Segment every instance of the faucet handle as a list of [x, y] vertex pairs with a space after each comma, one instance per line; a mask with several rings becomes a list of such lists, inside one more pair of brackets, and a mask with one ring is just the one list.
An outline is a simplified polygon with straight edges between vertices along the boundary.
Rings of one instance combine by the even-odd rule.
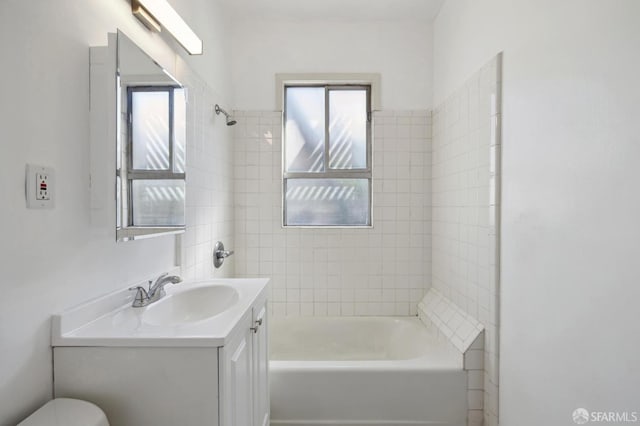
[[225, 258], [230, 256], [234, 254], [234, 250], [225, 250], [224, 244], [220, 241], [217, 241], [214, 247], [213, 256], [213, 263], [215, 268], [219, 268], [223, 263]]
[[234, 250], [218, 250], [220, 251], [216, 251], [215, 254], [218, 259], [222, 259], [230, 256], [234, 254]]
[[131, 291], [136, 291], [136, 293], [132, 306], [137, 307], [145, 306], [144, 305], [145, 301], [148, 299], [148, 295], [147, 290], [143, 289], [145, 288], [141, 286], [135, 286], [128, 289]]

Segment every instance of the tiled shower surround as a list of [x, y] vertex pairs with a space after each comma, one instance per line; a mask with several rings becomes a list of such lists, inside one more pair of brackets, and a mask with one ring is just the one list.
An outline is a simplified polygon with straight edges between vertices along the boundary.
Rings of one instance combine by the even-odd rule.
[[416, 315], [418, 304], [431, 287], [453, 308], [484, 327], [484, 355], [469, 373], [469, 425], [498, 426], [498, 264], [501, 59], [498, 55], [434, 111], [382, 111], [374, 114], [373, 145], [373, 227], [369, 229], [282, 228], [281, 113], [266, 111], [236, 111], [234, 153], [236, 272], [239, 276], [269, 276], [272, 280], [270, 300], [273, 316]]
[[373, 228], [362, 229], [282, 228], [281, 113], [266, 111], [236, 111], [235, 142], [235, 213], [236, 241], [235, 270], [239, 277], [271, 276], [270, 299], [272, 314], [278, 316], [416, 315], [417, 305], [429, 288], [431, 269], [431, 119], [428, 110], [415, 111], [383, 111], [374, 113], [373, 142]]
[[499, 267], [499, 205], [501, 103], [501, 56], [497, 56], [472, 77], [433, 112], [433, 211], [432, 284], [434, 288], [468, 314], [481, 322], [485, 327], [484, 382], [484, 426], [498, 426], [498, 381]]
[[211, 257], [215, 241], [222, 240], [228, 248], [234, 246], [233, 225], [233, 162], [232, 136], [228, 127], [214, 121], [212, 107], [220, 97], [194, 72], [182, 62], [178, 62], [178, 77], [187, 89], [187, 132], [188, 136], [186, 182], [187, 186], [186, 211], [186, 232], [178, 237], [180, 242], [177, 261], [182, 267], [182, 276], [186, 279], [204, 279], [212, 277], [226, 277], [234, 275], [233, 261], [226, 262], [222, 269], [213, 269]]

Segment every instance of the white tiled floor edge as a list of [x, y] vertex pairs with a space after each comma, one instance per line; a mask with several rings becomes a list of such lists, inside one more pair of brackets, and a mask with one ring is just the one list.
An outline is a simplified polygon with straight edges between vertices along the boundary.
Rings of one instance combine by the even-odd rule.
[[432, 189], [433, 205], [432, 236], [432, 286], [469, 316], [478, 320], [485, 327], [484, 364], [484, 425], [497, 426], [498, 422], [499, 239], [501, 108], [501, 79], [502, 58], [500, 54], [485, 65], [433, 112], [433, 165]]

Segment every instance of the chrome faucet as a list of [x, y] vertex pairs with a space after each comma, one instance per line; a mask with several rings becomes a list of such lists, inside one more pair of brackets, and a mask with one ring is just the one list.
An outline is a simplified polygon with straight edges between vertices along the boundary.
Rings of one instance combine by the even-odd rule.
[[148, 283], [149, 287], [147, 291], [143, 286], [137, 286], [129, 288], [129, 290], [135, 290], [136, 294], [132, 306], [135, 307], [142, 307], [147, 306], [159, 300], [166, 295], [164, 288], [165, 285], [169, 283], [176, 284], [182, 282], [182, 279], [178, 276], [168, 276], [168, 273], [163, 273], [152, 283], [151, 279]]

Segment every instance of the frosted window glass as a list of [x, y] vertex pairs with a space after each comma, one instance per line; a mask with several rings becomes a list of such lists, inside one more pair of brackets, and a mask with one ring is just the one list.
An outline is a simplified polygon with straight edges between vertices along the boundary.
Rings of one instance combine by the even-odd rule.
[[174, 172], [181, 173], [185, 173], [186, 155], [186, 103], [184, 89], [175, 89], [174, 92], [174, 148]]
[[167, 170], [169, 166], [169, 93], [165, 91], [134, 92], [132, 94], [132, 112], [132, 140], [133, 168], [140, 170]]
[[286, 145], [285, 156], [285, 171], [290, 172], [320, 172], [324, 170], [325, 108], [325, 89], [321, 87], [295, 87], [286, 89], [286, 109], [285, 134]]
[[133, 180], [132, 183], [133, 226], [185, 226], [185, 180]]
[[329, 131], [330, 169], [365, 169], [367, 165], [367, 92], [363, 90], [330, 90], [329, 94], [330, 124]]
[[286, 183], [286, 211], [285, 224], [295, 226], [349, 226], [358, 225], [365, 226], [370, 225], [369, 204], [369, 179], [288, 179]]

